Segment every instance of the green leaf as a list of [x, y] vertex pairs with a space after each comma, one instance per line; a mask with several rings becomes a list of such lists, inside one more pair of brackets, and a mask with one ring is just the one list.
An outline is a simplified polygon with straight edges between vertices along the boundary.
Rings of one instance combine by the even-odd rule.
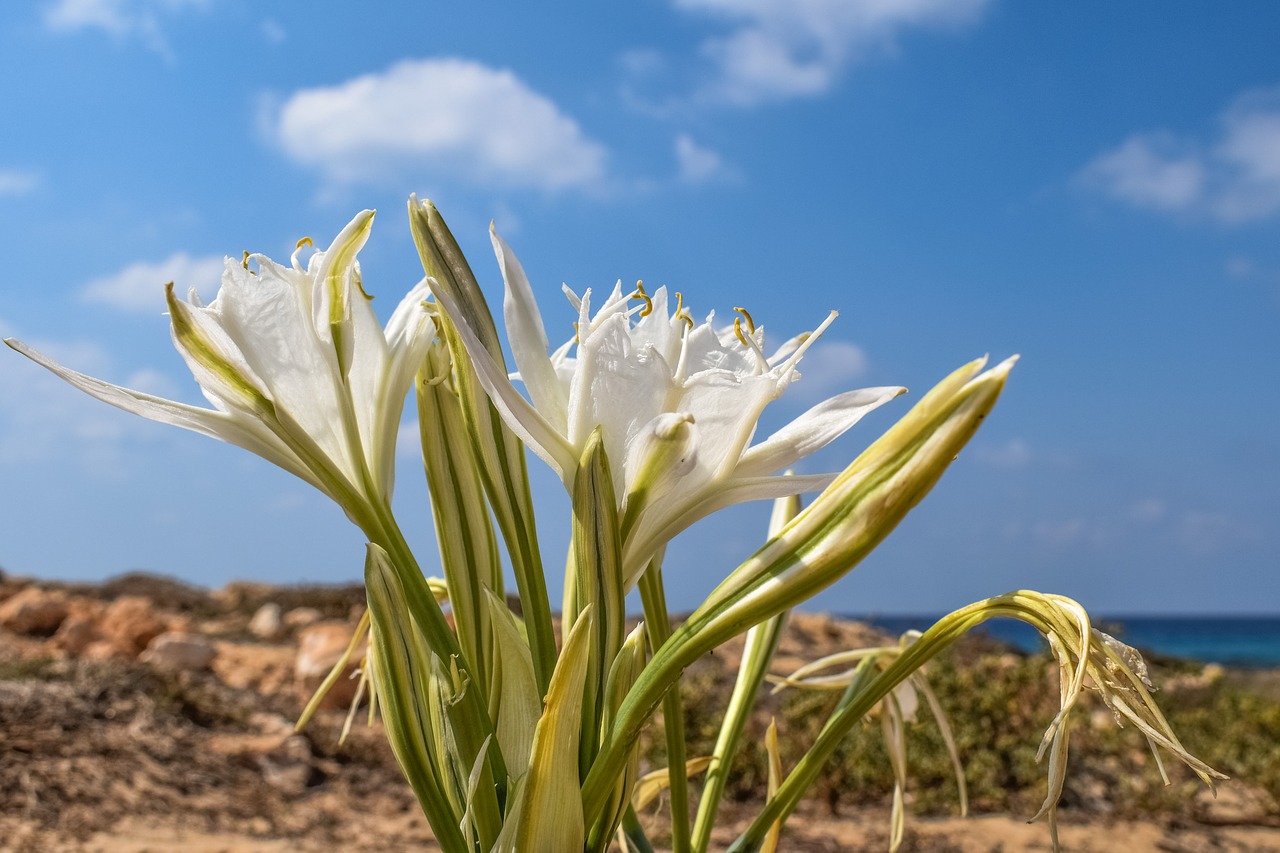
[[[481, 462], [480, 472], [491, 505], [508, 550], [519, 591], [540, 691], [546, 691], [556, 660], [555, 637], [535, 523], [523, 444], [508, 428], [481, 386], [451, 318], [442, 312], [438, 315], [439, 327], [453, 354], [457, 390], [472, 443]], [[465, 316], [466, 326], [476, 334], [497, 364], [504, 363], [495, 323], [471, 269], [442, 217], [430, 201], [419, 202], [416, 196], [409, 199], [410, 225], [423, 265], [435, 291], [447, 291]]]
[[490, 718], [494, 720], [498, 745], [503, 754], [508, 772], [514, 781], [520, 781], [527, 771], [536, 727], [542, 712], [542, 699], [537, 687], [530, 650], [513, 615], [504, 602], [491, 592], [486, 591], [486, 599], [494, 632], [495, 652], [493, 663], [494, 683], [490, 698]]
[[580, 772], [585, 776], [598, 749], [602, 731], [603, 701], [608, 673], [622, 645], [625, 628], [625, 606], [622, 582], [622, 549], [617, 508], [612, 478], [599, 426], [588, 437], [577, 469], [572, 496], [573, 519], [571, 544], [572, 570], [566, 580], [566, 594], [563, 624], [573, 624], [579, 613], [588, 608], [593, 612], [593, 626], [583, 702], [583, 735], [580, 739]]
[[492, 630], [489, 623], [489, 610], [481, 590], [488, 589], [502, 596], [502, 577], [496, 542], [476, 456], [459, 400], [450, 382], [452, 367], [447, 347], [438, 342], [429, 349], [426, 362], [416, 382], [423, 459], [442, 564], [450, 592], [451, 607], [460, 645], [478, 684], [488, 698], [491, 687]]
[[578, 765], [578, 748], [584, 691], [589, 662], [593, 614], [588, 606], [578, 618], [568, 636], [552, 679], [544, 709], [535, 732], [529, 768], [524, 780], [514, 850], [520, 853], [568, 853], [582, 850], [585, 840], [585, 824], [582, 810]]
[[373, 654], [372, 677], [379, 700], [389, 743], [404, 774], [429, 821], [443, 850], [449, 853], [468, 850], [458, 826], [461, 815], [455, 810], [446, 791], [447, 780], [444, 769], [444, 756], [440, 755], [427, 714], [431, 703], [429, 681], [430, 653], [405, 604], [405, 597], [385, 551], [375, 544], [368, 544], [365, 578], [371, 615]]

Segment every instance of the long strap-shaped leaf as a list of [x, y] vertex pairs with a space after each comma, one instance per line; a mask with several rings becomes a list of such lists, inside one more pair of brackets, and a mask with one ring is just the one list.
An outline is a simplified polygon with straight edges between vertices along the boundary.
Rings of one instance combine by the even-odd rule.
[[427, 361], [417, 380], [417, 404], [424, 464], [431, 500], [431, 507], [444, 571], [450, 591], [450, 604], [459, 641], [478, 686], [488, 698], [491, 688], [492, 631], [483, 589], [502, 596], [502, 576], [495, 537], [475, 454], [458, 398], [449, 381], [452, 370], [448, 348], [438, 341], [428, 350]]
[[569, 633], [552, 679], [544, 709], [535, 731], [528, 772], [522, 781], [521, 800], [516, 813], [507, 818], [517, 822], [512, 847], [498, 853], [579, 853], [585, 843], [585, 821], [580, 805], [578, 761], [578, 742], [592, 628], [592, 609], [585, 608]]
[[372, 638], [375, 666], [374, 679], [389, 743], [443, 850], [447, 853], [463, 853], [469, 849], [459, 828], [461, 814], [455, 810], [445, 789], [448, 782], [444, 765], [445, 757], [436, 753], [431, 742], [431, 726], [427, 716], [431, 704], [429, 683], [430, 653], [405, 604], [405, 597], [385, 552], [378, 545], [369, 544], [365, 570], [366, 589], [372, 618]]
[[[508, 428], [479, 383], [452, 319], [441, 311], [439, 324], [453, 354], [459, 393], [471, 438], [482, 461], [481, 473], [494, 514], [509, 551], [528, 629], [535, 670], [541, 691], [546, 691], [556, 660], [555, 636], [535, 523], [523, 444]], [[426, 273], [433, 281], [432, 287], [446, 291], [459, 311], [465, 312], [467, 327], [477, 334], [497, 365], [504, 362], [495, 323], [472, 271], [446, 224], [432, 203], [411, 197], [409, 203], [410, 226]]]

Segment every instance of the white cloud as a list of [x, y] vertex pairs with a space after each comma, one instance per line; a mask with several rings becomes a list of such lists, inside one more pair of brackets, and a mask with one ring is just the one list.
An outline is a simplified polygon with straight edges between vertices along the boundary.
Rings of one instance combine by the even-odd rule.
[[264, 38], [272, 44], [279, 44], [284, 42], [287, 38], [287, 32], [281, 24], [273, 19], [265, 19], [261, 25], [261, 30]]
[[984, 463], [993, 467], [1005, 469], [1019, 469], [1027, 467], [1033, 460], [1033, 454], [1024, 439], [1014, 438], [1002, 444], [996, 445], [985, 444], [976, 446], [974, 450], [974, 457]]
[[380, 73], [362, 75], [334, 86], [306, 89], [292, 93], [273, 117], [271, 131], [283, 150], [297, 162], [320, 169], [330, 181], [339, 184], [386, 181], [410, 173], [461, 179], [488, 186], [553, 190], [598, 188], [607, 175], [605, 147], [584, 135], [579, 125], [548, 98], [532, 89], [513, 73], [468, 60], [447, 58], [403, 61]]
[[701, 52], [712, 64], [713, 76], [701, 89], [702, 98], [743, 106], [820, 94], [833, 86], [847, 67], [873, 51], [891, 50], [898, 35], [908, 28], [960, 26], [976, 19], [987, 4], [985, 0], [756, 0], [675, 0], [675, 5], [683, 11], [715, 18], [729, 24], [729, 33], [703, 41]]
[[721, 157], [717, 152], [699, 145], [688, 134], [680, 134], [675, 141], [675, 150], [680, 179], [686, 183], [695, 184], [705, 183], [727, 175], [727, 171]]
[[1161, 212], [1210, 217], [1229, 224], [1264, 218], [1280, 212], [1280, 89], [1249, 93], [1239, 98], [1220, 116], [1218, 132], [1208, 141], [1177, 137], [1167, 132], [1141, 133], [1130, 137], [1119, 146], [1096, 157], [1079, 175], [1081, 183], [1132, 206]]
[[225, 263], [222, 257], [195, 257], [179, 252], [162, 261], [133, 263], [116, 273], [91, 280], [80, 291], [80, 296], [87, 301], [109, 305], [122, 310], [156, 314], [164, 311], [163, 286], [168, 282], [174, 282], [176, 291], [184, 295], [193, 286], [207, 297], [211, 297], [219, 284]]
[[800, 381], [796, 383], [790, 395], [801, 400], [815, 400], [856, 388], [869, 371], [869, 361], [863, 349], [852, 343], [823, 337], [804, 356], [799, 369]]
[[0, 197], [4, 197], [24, 195], [33, 191], [40, 185], [40, 175], [34, 172], [18, 170], [2, 169], [0, 173]]
[[100, 30], [119, 40], [138, 39], [150, 49], [166, 57], [171, 57], [172, 53], [162, 27], [164, 18], [189, 10], [201, 9], [209, 5], [210, 0], [55, 0], [44, 9], [44, 22], [50, 30], [62, 32], [86, 29]]

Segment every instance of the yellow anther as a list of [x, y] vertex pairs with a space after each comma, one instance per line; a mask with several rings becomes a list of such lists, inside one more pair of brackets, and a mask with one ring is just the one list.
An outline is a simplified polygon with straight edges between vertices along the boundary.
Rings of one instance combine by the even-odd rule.
[[574, 329], [575, 333], [574, 340], [573, 338], [574, 343], [580, 343], [579, 335], [580, 335], [579, 323], [575, 321], [572, 325]]
[[299, 250], [305, 246], [314, 247], [314, 244], [312, 238], [305, 236], [298, 240], [295, 248]]
[[733, 310], [741, 315], [747, 322], [749, 332], [754, 334], [756, 330], [756, 326], [753, 319], [748, 311], [742, 307], [735, 307]]
[[742, 318], [735, 318], [734, 325], [734, 332], [737, 337], [744, 346], [750, 347], [750, 344], [742, 329]]
[[637, 280], [636, 285], [636, 293], [640, 295], [640, 297], [644, 297], [646, 293], [642, 280]]
[[250, 257], [251, 256], [249, 251], [245, 250], [243, 253], [242, 265], [244, 269], [248, 270]]
[[645, 317], [652, 313], [653, 309], [653, 304], [652, 300], [646, 292], [644, 288], [642, 280], [637, 280], [636, 285], [636, 290], [627, 298], [632, 299], [642, 299], [645, 303], [645, 307], [639, 313], [639, 317]]
[[675, 312], [677, 316], [681, 314], [684, 310], [682, 293], [677, 291], [675, 294], [677, 299], [677, 304]]

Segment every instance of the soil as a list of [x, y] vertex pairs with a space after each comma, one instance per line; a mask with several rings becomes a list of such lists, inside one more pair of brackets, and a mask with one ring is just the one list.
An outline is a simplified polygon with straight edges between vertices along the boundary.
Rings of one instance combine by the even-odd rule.
[[[175, 670], [101, 639], [72, 644], [63, 625], [19, 632], [0, 628], [0, 850], [27, 853], [78, 851], [218, 853], [283, 853], [287, 851], [429, 851], [437, 849], [414, 798], [403, 782], [378, 724], [357, 720], [345, 742], [338, 742], [346, 711], [326, 708], [299, 734], [293, 727], [311, 689], [293, 675], [299, 634], [308, 618], [351, 620], [363, 597], [359, 588], [305, 590], [242, 584], [211, 592], [159, 578], [133, 576], [96, 586], [46, 584], [0, 577], [0, 605], [24, 589], [36, 588], [88, 617], [90, 638], [111, 632], [91, 619], [122, 598], [145, 599], [159, 625], [206, 637], [216, 653], [210, 666]], [[1271, 803], [1258, 810], [1245, 801], [1237, 812], [1219, 808], [1211, 821], [1192, 820], [1183, 814], [1120, 821], [1079, 809], [1063, 810], [1062, 843], [1068, 851], [1280, 851], [1280, 819]], [[968, 817], [910, 817], [902, 853], [1007, 853], [1050, 849], [1047, 827], [1011, 815], [981, 814]], [[847, 807], [838, 817], [820, 803], [807, 804], [789, 823], [780, 848], [792, 852], [888, 850], [888, 808]], [[867, 627], [813, 617], [798, 621], [783, 652], [802, 645], [812, 657], [869, 636]], [[301, 614], [272, 638], [250, 631], [251, 619], [268, 602], [287, 616]], [[754, 806], [734, 803], [714, 842], [723, 847], [750, 819]], [[1222, 797], [1248, 797], [1227, 782]], [[645, 819], [662, 824], [661, 810]]]

